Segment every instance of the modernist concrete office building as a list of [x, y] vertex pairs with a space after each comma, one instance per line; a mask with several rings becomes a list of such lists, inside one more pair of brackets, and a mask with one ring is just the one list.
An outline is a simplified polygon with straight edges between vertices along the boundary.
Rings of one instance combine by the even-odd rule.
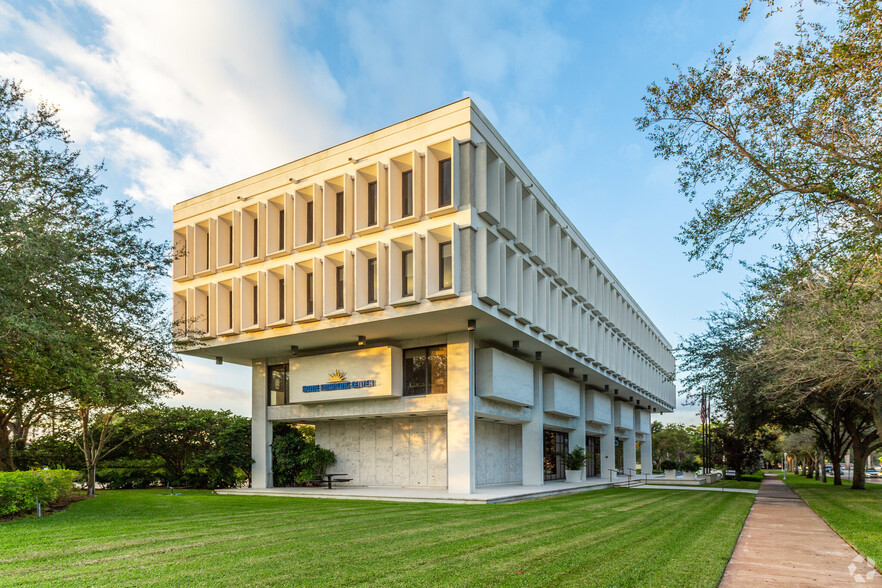
[[337, 453], [336, 471], [349, 473], [352, 485], [445, 488], [450, 493], [474, 493], [477, 487], [501, 484], [535, 486], [564, 477], [558, 451], [579, 446], [589, 448], [588, 476], [608, 476], [611, 468], [636, 468], [638, 441], [642, 466], [651, 467], [650, 415], [674, 409], [673, 360], [670, 344], [469, 98], [185, 201], [174, 207], [174, 243], [180, 254], [174, 264], [173, 289], [175, 318], [203, 343], [185, 353], [253, 367], [253, 487], [272, 485], [270, 446], [273, 422], [314, 423], [318, 444]]

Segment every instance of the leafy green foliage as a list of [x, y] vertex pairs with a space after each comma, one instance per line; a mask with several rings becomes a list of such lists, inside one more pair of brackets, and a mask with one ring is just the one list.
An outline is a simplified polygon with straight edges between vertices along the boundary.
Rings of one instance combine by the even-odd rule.
[[280, 423], [273, 426], [273, 438], [272, 449], [274, 485], [279, 486], [289, 486], [302, 485], [321, 478], [325, 473], [327, 468], [336, 463], [336, 457], [333, 451], [318, 447], [315, 443], [315, 430], [313, 426]]
[[699, 471], [700, 467], [698, 463], [695, 459], [688, 459], [683, 461], [678, 464], [677, 469], [681, 471], [690, 473]]
[[68, 470], [38, 470], [34, 471], [0, 472], [0, 518], [24, 512], [35, 510], [37, 502], [46, 505], [59, 501], [65, 501], [70, 495], [73, 489], [73, 482], [79, 476], [79, 472]]
[[101, 484], [106, 488], [115, 490], [126, 489], [145, 489], [160, 484], [162, 473], [162, 459], [157, 457], [150, 457], [146, 458], [140, 457], [118, 456], [112, 459], [105, 460], [95, 472], [96, 482]]
[[653, 422], [652, 441], [653, 458], [656, 463], [664, 460], [681, 461], [687, 458], [693, 458], [700, 453], [700, 432], [696, 426], [687, 426], [677, 423], [662, 425], [659, 421]]
[[[588, 460], [588, 456], [584, 448], [579, 446], [567, 455], [566, 463], [568, 469], [580, 469], [584, 467]], [[573, 468], [574, 465], [578, 467]]]
[[185, 407], [153, 407], [129, 416], [126, 425], [133, 434], [137, 456], [155, 456], [160, 458], [160, 467], [155, 471], [159, 479], [171, 485], [201, 488], [225, 488], [238, 486], [247, 479], [252, 461], [250, 449], [251, 428], [250, 419], [233, 414], [228, 410], [218, 411]]
[[659, 466], [661, 470], [666, 471], [673, 470], [677, 470], [679, 464], [674, 461], [669, 459], [665, 459], [660, 462]]
[[578, 446], [571, 451], [562, 453], [561, 455], [564, 459], [566, 470], [579, 470], [583, 468], [588, 458], [584, 447]]
[[90, 492], [94, 491], [94, 473], [98, 463], [115, 449], [120, 415], [161, 397], [180, 392], [171, 374], [179, 359], [173, 352], [165, 282], [170, 261], [169, 247], [143, 238], [143, 231], [152, 225], [152, 219], [135, 216], [131, 201], [106, 202], [102, 198], [104, 187], [96, 180], [101, 169], [81, 166], [68, 136], [57, 120], [57, 110], [43, 103], [30, 112], [24, 104], [25, 93], [18, 83], [0, 78], [0, 331], [4, 334], [0, 341], [0, 469], [14, 469], [8, 433], [11, 423], [22, 439], [45, 415], [62, 413], [75, 417], [83, 433], [77, 440], [84, 458]]
[[862, 258], [871, 262], [879, 256], [882, 228], [882, 19], [877, 1], [841, 0], [832, 3], [838, 11], [838, 23], [832, 33], [799, 17], [796, 23], [797, 41], [792, 44], [777, 43], [774, 53], [746, 62], [732, 56], [733, 46], [720, 45], [702, 67], [678, 68], [675, 76], [650, 85], [644, 98], [645, 114], [636, 121], [639, 129], [648, 132], [657, 156], [678, 161], [680, 191], [692, 201], [708, 186], [716, 191], [682, 228], [679, 240], [688, 247], [690, 259], [704, 259], [707, 269], [721, 269], [735, 246], [773, 230], [785, 232], [794, 243], [810, 243], [815, 250], [862, 251]]
[[57, 469], [80, 470], [83, 465], [83, 454], [69, 434], [59, 433], [47, 434], [30, 441], [14, 452], [16, 466], [20, 469], [24, 470], [44, 468]]

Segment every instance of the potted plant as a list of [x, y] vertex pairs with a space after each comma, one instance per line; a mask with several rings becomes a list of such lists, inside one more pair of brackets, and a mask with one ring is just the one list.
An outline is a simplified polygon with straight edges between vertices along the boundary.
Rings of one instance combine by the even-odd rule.
[[563, 453], [562, 456], [564, 459], [566, 468], [565, 473], [567, 482], [575, 483], [581, 481], [583, 468], [587, 459], [584, 447], [578, 446], [571, 451]]
[[692, 475], [691, 479], [698, 479], [696, 474], [699, 470], [699, 464], [693, 459], [687, 459], [679, 464], [679, 469], [684, 472], [684, 478], [691, 473]]
[[666, 479], [675, 479], [677, 472], [677, 463], [669, 459], [667, 459], [660, 462], [659, 466], [664, 472]]

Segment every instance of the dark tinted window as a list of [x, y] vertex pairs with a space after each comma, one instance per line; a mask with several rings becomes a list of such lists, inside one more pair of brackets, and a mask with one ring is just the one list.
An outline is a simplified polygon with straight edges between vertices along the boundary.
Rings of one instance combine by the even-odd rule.
[[377, 188], [377, 182], [368, 182], [367, 201], [367, 226], [373, 226], [377, 224], [378, 199]]
[[405, 217], [413, 215], [413, 173], [411, 169], [402, 173], [401, 183], [402, 191], [402, 217]]
[[376, 303], [377, 301], [377, 258], [371, 258], [367, 260], [367, 303]]
[[336, 309], [342, 309], [344, 305], [344, 268], [342, 265], [336, 267]]
[[438, 162], [438, 181], [439, 207], [450, 205], [452, 201], [451, 192], [452, 183], [451, 176], [451, 160], [449, 158]]
[[344, 193], [339, 191], [336, 195], [336, 228], [336, 235], [341, 235], [344, 231]]
[[447, 393], [447, 360], [446, 345], [404, 350], [404, 385], [403, 394], [407, 396]]
[[306, 283], [306, 314], [309, 315], [313, 314], [314, 304], [313, 294], [314, 290], [313, 283], [313, 272], [306, 273], [305, 285]]
[[413, 250], [402, 251], [402, 291], [401, 296], [404, 297], [413, 295], [414, 291], [414, 278], [413, 255]]
[[286, 364], [268, 366], [268, 400], [270, 405], [280, 405], [287, 403], [288, 377], [288, 365]]
[[439, 289], [448, 289], [453, 287], [452, 264], [452, 244], [450, 241], [439, 244]]

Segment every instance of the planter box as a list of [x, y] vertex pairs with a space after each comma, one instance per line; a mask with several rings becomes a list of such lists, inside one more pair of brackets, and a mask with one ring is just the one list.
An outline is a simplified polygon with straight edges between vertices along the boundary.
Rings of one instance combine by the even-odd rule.
[[582, 481], [582, 470], [565, 470], [566, 480], [569, 483], [577, 483]]
[[677, 470], [664, 470], [665, 478], [668, 479], [676, 479]]

